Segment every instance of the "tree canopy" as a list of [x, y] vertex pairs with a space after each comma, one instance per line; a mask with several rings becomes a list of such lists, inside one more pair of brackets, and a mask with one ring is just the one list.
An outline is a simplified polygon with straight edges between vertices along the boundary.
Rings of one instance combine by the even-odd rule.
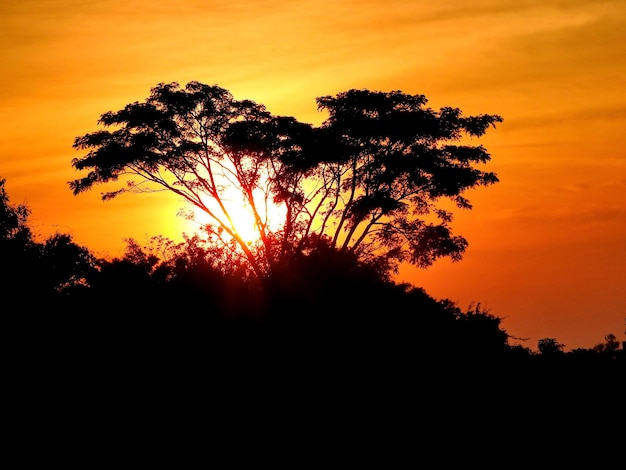
[[[89, 173], [68, 183], [75, 196], [100, 184], [125, 180], [102, 196], [105, 201], [125, 193], [167, 189], [185, 200], [191, 208], [206, 213], [211, 221], [205, 228], [207, 237], [231, 256], [242, 258], [259, 278], [268, 278], [287, 261], [325, 247], [353, 253], [359, 260], [389, 274], [403, 261], [425, 268], [442, 256], [460, 260], [468, 244], [466, 239], [451, 232], [452, 213], [444, 201], [452, 201], [460, 210], [473, 207], [463, 193], [472, 188], [497, 183], [497, 175], [477, 168], [492, 158], [483, 145], [469, 145], [469, 138], [479, 137], [503, 119], [497, 115], [464, 116], [459, 108], [430, 109], [424, 95], [351, 89], [333, 96], [317, 97], [318, 108], [329, 116], [317, 127], [290, 117], [273, 115], [262, 105], [249, 100], [236, 100], [228, 90], [194, 81], [182, 87], [176, 82], [155, 86], [146, 101], [130, 103], [121, 110], [103, 113], [98, 122], [103, 128], [76, 138], [73, 146], [88, 153], [72, 161], [73, 168]], [[253, 216], [259, 240], [253, 243], [241, 236], [230, 200], [233, 188], [237, 190], [239, 206], [245, 206]], [[284, 217], [277, 226], [269, 223], [269, 209], [273, 204], [283, 208]]]
[[88, 249], [75, 243], [70, 234], [58, 233], [49, 236], [41, 242], [37, 241], [29, 225], [30, 208], [24, 204], [12, 205], [5, 188], [6, 179], [0, 177], [0, 260], [3, 275], [0, 284], [0, 295], [6, 304], [13, 304], [15, 309], [26, 309], [34, 304], [43, 304], [56, 294], [66, 293], [71, 289], [84, 284], [86, 276], [94, 269], [95, 259]]

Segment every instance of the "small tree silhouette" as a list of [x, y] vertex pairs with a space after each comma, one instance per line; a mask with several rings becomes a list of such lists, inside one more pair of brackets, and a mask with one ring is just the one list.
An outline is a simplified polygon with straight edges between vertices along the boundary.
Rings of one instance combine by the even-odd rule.
[[553, 357], [562, 355], [565, 345], [559, 343], [556, 339], [552, 338], [543, 338], [538, 341], [538, 348], [541, 355], [545, 357]]

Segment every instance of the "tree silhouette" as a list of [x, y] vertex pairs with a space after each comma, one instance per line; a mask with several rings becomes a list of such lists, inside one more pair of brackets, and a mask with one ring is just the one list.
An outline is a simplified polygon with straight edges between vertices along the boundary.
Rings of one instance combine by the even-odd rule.
[[31, 210], [24, 204], [12, 205], [5, 188], [6, 179], [1, 178], [0, 183], [0, 258], [2, 262], [2, 294], [5, 302], [10, 298], [25, 300], [23, 292], [31, 274], [36, 266], [37, 256], [37, 248], [30, 228], [28, 224], [28, 218]]
[[551, 358], [552, 357], [562, 356], [565, 345], [561, 344], [554, 338], [543, 338], [538, 341], [538, 347], [539, 351], [542, 356]]
[[0, 240], [4, 243], [11, 241], [18, 243], [24, 246], [32, 242], [32, 234], [28, 224], [28, 218], [30, 215], [30, 209], [24, 204], [14, 205], [10, 204], [10, 200], [5, 187], [6, 179], [0, 177]]
[[[101, 130], [76, 138], [73, 147], [89, 152], [71, 163], [77, 170], [89, 170], [87, 176], [68, 183], [75, 195], [101, 184], [125, 178], [125, 184], [103, 194], [105, 201], [126, 192], [139, 192], [166, 189], [183, 198], [190, 206], [207, 214], [212, 222], [205, 227], [209, 236], [233, 257], [244, 258], [258, 278], [269, 278], [285, 257], [314, 251], [321, 244], [354, 253], [360, 261], [377, 265], [390, 274], [399, 262], [408, 261], [424, 268], [443, 255], [458, 261], [468, 244], [464, 238], [453, 235], [449, 225], [453, 214], [437, 201], [450, 199], [459, 208], [472, 208], [463, 194], [469, 188], [496, 183], [496, 174], [479, 170], [475, 166], [491, 160], [484, 147], [461, 144], [465, 137], [478, 137], [502, 118], [496, 115], [463, 116], [459, 109], [446, 107], [437, 112], [427, 107], [424, 95], [356, 90], [316, 99], [320, 110], [328, 112], [329, 118], [318, 128], [289, 117], [271, 115], [263, 106], [248, 100], [238, 101], [225, 89], [192, 81], [182, 88], [175, 82], [154, 87], [145, 102], [135, 102], [118, 111], [104, 113], [100, 118]], [[241, 237], [230, 201], [232, 187], [238, 190], [237, 206], [245, 205], [253, 215], [259, 236], [257, 244]], [[268, 223], [268, 205], [279, 204], [286, 214], [277, 229]]]
[[4, 187], [6, 180], [0, 178], [0, 256], [3, 272], [1, 288], [4, 300], [17, 299], [14, 309], [32, 306], [50, 308], [49, 302], [58, 294], [66, 292], [78, 286], [85, 284], [86, 278], [95, 267], [95, 259], [88, 249], [75, 243], [70, 235], [58, 233], [51, 235], [41, 242], [36, 240], [28, 224], [30, 209], [24, 204], [12, 205]]
[[329, 112], [329, 117], [320, 129], [325, 148], [317, 153], [324, 182], [323, 227], [328, 227], [332, 216], [336, 222], [328, 230], [334, 245], [356, 252], [362, 260], [375, 257], [388, 263], [407, 261], [425, 268], [439, 257], [449, 256], [454, 260], [459, 260], [467, 245], [466, 239], [452, 235], [449, 225], [453, 213], [436, 204], [442, 199], [450, 200], [460, 209], [470, 209], [472, 204], [462, 195], [467, 189], [498, 182], [495, 174], [478, 170], [474, 165], [489, 162], [490, 156], [483, 147], [457, 144], [466, 136], [479, 137], [503, 118], [496, 115], [462, 116], [460, 109], [445, 107], [438, 112], [426, 107], [427, 99], [422, 95], [408, 95], [398, 91], [387, 93], [364, 90], [351, 90], [337, 95], [318, 98], [318, 107]]

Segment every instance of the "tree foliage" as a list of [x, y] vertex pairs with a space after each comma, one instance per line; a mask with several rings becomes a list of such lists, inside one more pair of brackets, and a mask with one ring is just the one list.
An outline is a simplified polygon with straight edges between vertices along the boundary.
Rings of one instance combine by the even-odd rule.
[[565, 345], [560, 343], [554, 338], [543, 338], [538, 340], [538, 348], [539, 352], [542, 356], [551, 357], [562, 355]]
[[[269, 278], [282, 262], [297, 254], [310, 253], [322, 246], [353, 253], [361, 262], [378, 266], [380, 270], [391, 274], [402, 261], [426, 267], [442, 256], [460, 260], [468, 242], [451, 231], [452, 212], [441, 201], [451, 201], [460, 209], [472, 208], [464, 193], [468, 189], [497, 182], [496, 174], [476, 168], [491, 159], [483, 145], [469, 145], [465, 140], [482, 135], [503, 118], [493, 115], [464, 116], [458, 108], [445, 107], [437, 111], [427, 107], [426, 96], [392, 92], [353, 90], [316, 99], [319, 109], [329, 115], [319, 128], [290, 117], [272, 115], [264, 106], [249, 100], [236, 100], [226, 89], [190, 81], [184, 88], [175, 83], [157, 85], [145, 101], [131, 103], [122, 109], [101, 114], [100, 130], [75, 138], [74, 148], [88, 151], [83, 157], [73, 159], [72, 166], [88, 174], [69, 183], [75, 196], [100, 184], [126, 180], [103, 194], [104, 201], [126, 192], [138, 192], [167, 189], [182, 198], [194, 209], [206, 213], [212, 222], [206, 226], [208, 236], [234, 258], [242, 258], [259, 278]], [[253, 216], [259, 240], [254, 244], [240, 236], [233, 206], [229, 206], [233, 187], [237, 190], [236, 206], [245, 206]], [[278, 225], [270, 225], [268, 208], [272, 205], [281, 206], [285, 215]]]
[[3, 300], [16, 299], [21, 308], [45, 299], [49, 300], [51, 296], [83, 284], [90, 271], [95, 268], [95, 259], [88, 249], [75, 243], [69, 234], [55, 233], [41, 242], [37, 241], [28, 223], [30, 209], [24, 204], [12, 205], [4, 185], [7, 180], [0, 178], [0, 261], [3, 273], [0, 288]]
[[620, 343], [617, 338], [614, 334], [609, 334], [605, 336], [605, 342], [597, 344], [592, 349], [598, 353], [613, 354], [620, 348]]
[[0, 177], [0, 243], [8, 245], [12, 243], [24, 246], [28, 245], [32, 243], [32, 234], [27, 222], [30, 215], [30, 209], [24, 204], [14, 205], [10, 203], [10, 199], [5, 188], [6, 179]]

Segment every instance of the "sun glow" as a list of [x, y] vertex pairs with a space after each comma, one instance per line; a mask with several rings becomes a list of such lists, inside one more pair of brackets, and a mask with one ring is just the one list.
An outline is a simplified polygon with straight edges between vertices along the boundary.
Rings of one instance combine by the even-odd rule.
[[[242, 194], [238, 189], [232, 187], [224, 191], [222, 198], [225, 211], [220, 208], [216, 201], [212, 200], [204, 202], [225, 224], [235, 232], [249, 245], [256, 243], [260, 238], [260, 232], [252, 208], [248, 202], [244, 200]], [[254, 203], [262, 222], [266, 227], [266, 231], [276, 231], [282, 226], [285, 220], [286, 212], [284, 205], [278, 205], [267, 199], [262, 190], [258, 189], [254, 193]], [[202, 228], [209, 224], [217, 228], [220, 224], [207, 213], [197, 208], [193, 208], [193, 217], [189, 219], [186, 229], [198, 234], [202, 234]]]

